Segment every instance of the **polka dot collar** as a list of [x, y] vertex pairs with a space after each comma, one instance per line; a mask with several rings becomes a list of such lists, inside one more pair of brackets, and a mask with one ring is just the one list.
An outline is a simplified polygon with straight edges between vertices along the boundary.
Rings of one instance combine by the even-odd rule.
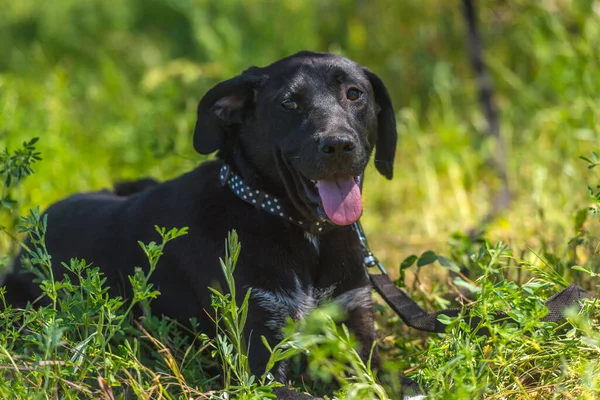
[[309, 222], [294, 218], [278, 198], [259, 190], [254, 189], [247, 185], [242, 178], [233, 172], [229, 165], [224, 163], [220, 170], [220, 181], [222, 185], [230, 188], [239, 198], [252, 205], [256, 208], [277, 216], [300, 227], [311, 234], [322, 234], [330, 231], [338, 226], [325, 219], [321, 219], [313, 222]]

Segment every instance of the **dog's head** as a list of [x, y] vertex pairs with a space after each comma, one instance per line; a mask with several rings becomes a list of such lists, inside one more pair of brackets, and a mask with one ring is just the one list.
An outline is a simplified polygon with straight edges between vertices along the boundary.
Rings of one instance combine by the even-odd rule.
[[358, 220], [362, 211], [361, 198], [362, 176], [373, 149], [375, 148], [375, 167], [388, 179], [392, 178], [395, 149], [397, 137], [395, 119], [390, 97], [383, 83], [374, 73], [343, 57], [325, 53], [301, 52], [263, 68], [253, 67], [209, 90], [200, 102], [194, 136], [194, 148], [203, 155], [219, 150], [218, 156], [235, 165], [245, 180], [252, 186], [287, 197], [306, 219], [316, 219], [325, 215], [335, 224], [348, 225]]

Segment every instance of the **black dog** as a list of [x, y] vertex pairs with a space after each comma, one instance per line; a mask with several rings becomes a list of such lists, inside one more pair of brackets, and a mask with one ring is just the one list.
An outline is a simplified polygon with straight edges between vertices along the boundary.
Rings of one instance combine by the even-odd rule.
[[[199, 104], [193, 143], [198, 153], [207, 154], [217, 151], [218, 160], [204, 163], [194, 170], [174, 180], [158, 184], [143, 180], [139, 187], [123, 185], [114, 193], [101, 192], [74, 195], [51, 206], [48, 211], [47, 247], [57, 269], [72, 257], [83, 258], [101, 267], [113, 292], [128, 287], [127, 276], [133, 274], [133, 267], [147, 265], [145, 257], [137, 243], [158, 239], [154, 226], [189, 227], [189, 234], [169, 243], [152, 278], [162, 295], [152, 303], [152, 311], [185, 322], [196, 316], [206, 331], [212, 331], [205, 310], [211, 309], [208, 285], [217, 280], [224, 284], [218, 260], [224, 253], [224, 239], [230, 230], [236, 229], [243, 247], [236, 271], [236, 283], [241, 289], [252, 288], [251, 303], [246, 326], [249, 339], [251, 369], [257, 374], [263, 373], [269, 354], [259, 339], [264, 336], [273, 344], [280, 338], [280, 328], [287, 317], [299, 319], [324, 299], [336, 299], [348, 312], [347, 323], [362, 345], [362, 354], [366, 359], [375, 338], [370, 284], [363, 268], [363, 258], [357, 237], [351, 226], [362, 214], [361, 193], [363, 172], [374, 148], [376, 169], [391, 180], [397, 136], [394, 113], [389, 95], [383, 83], [374, 73], [343, 57], [324, 53], [302, 52], [263, 68], [253, 67], [208, 91]], [[5, 277], [9, 301], [18, 307], [39, 296], [39, 289], [30, 276], [14, 273]], [[286, 368], [281, 364], [275, 371], [276, 379], [285, 382]], [[279, 391], [281, 397], [293, 398], [296, 394]], [[379, 361], [376, 354], [373, 360], [376, 367]]]

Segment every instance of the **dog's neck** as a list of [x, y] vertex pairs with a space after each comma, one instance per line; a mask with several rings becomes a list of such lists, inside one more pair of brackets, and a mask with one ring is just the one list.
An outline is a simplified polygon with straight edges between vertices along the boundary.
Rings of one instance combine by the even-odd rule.
[[331, 231], [340, 227], [325, 219], [321, 219], [314, 221], [306, 221], [298, 217], [298, 213], [293, 210], [284, 199], [276, 197], [264, 191], [255, 188], [251, 186], [240, 176], [235, 173], [229, 164], [223, 161], [219, 176], [222, 187], [227, 187], [237, 196], [246, 203], [250, 204], [256, 208], [278, 217], [303, 229], [304, 231], [314, 235], [320, 235]]

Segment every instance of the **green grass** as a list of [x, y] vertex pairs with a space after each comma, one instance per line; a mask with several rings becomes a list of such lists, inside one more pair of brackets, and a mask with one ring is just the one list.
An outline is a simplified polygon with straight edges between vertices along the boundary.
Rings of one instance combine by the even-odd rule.
[[[447, 335], [427, 335], [407, 328], [385, 306], [377, 306], [378, 341], [392, 371], [404, 371], [431, 390], [431, 398], [598, 398], [599, 309], [594, 298], [561, 324], [539, 323], [542, 301], [570, 281], [596, 293], [600, 268], [598, 253], [598, 169], [591, 154], [600, 144], [600, 8], [592, 0], [478, 2], [485, 55], [492, 76], [507, 153], [506, 163], [512, 197], [510, 207], [484, 226], [480, 224], [491, 208], [500, 181], [487, 161], [496, 149], [484, 136], [485, 125], [465, 47], [465, 28], [458, 3], [439, 1], [234, 1], [130, 0], [121, 2], [56, 0], [50, 3], [0, 1], [0, 150], [7, 148], [2, 163], [33, 138], [43, 160], [32, 163], [33, 176], [15, 175], [10, 187], [4, 180], [0, 213], [0, 260], [15, 255], [24, 233], [18, 233], [19, 216], [29, 215], [29, 231], [41, 223], [28, 210], [46, 206], [71, 193], [111, 186], [116, 180], [146, 176], [169, 179], [189, 170], [203, 160], [190, 146], [197, 102], [208, 88], [253, 64], [262, 65], [303, 48], [339, 52], [373, 69], [387, 84], [397, 110], [399, 141], [394, 181], [388, 182], [368, 167], [363, 223], [374, 251], [394, 277], [403, 276], [407, 290], [424, 308], [438, 309], [469, 301], [461, 296], [473, 289], [474, 310], [484, 315], [495, 309], [514, 312], [519, 324], [492, 325], [490, 338], [454, 328]], [[198, 398], [223, 395], [223, 384], [243, 398], [272, 390], [268, 377], [249, 377], [239, 347], [234, 336], [224, 319], [221, 342], [191, 333], [172, 322], [152, 317], [136, 325], [122, 300], [108, 298], [99, 272], [80, 259], [70, 264], [81, 280], [67, 283], [60, 276], [48, 280], [49, 307], [0, 313], [0, 383], [0, 398], [96, 398], [109, 395], [148, 398]], [[320, 310], [290, 332], [275, 357], [309, 352], [310, 372], [295, 386], [317, 393], [361, 399], [394, 392], [394, 383], [375, 382], [367, 367], [352, 356], [351, 339], [335, 327], [336, 310]], [[431, 250], [468, 269], [469, 277], [457, 277], [438, 264], [399, 270], [401, 260]], [[133, 277], [144, 303], [153, 292], [145, 276]], [[27, 171], [27, 149], [11, 161], [14, 171]], [[224, 364], [226, 373], [215, 379], [215, 364]], [[159, 256], [160, 244], [149, 248], [149, 258]], [[480, 229], [485, 233], [470, 238], [467, 232]], [[47, 271], [48, 260], [41, 259], [40, 272]]]

